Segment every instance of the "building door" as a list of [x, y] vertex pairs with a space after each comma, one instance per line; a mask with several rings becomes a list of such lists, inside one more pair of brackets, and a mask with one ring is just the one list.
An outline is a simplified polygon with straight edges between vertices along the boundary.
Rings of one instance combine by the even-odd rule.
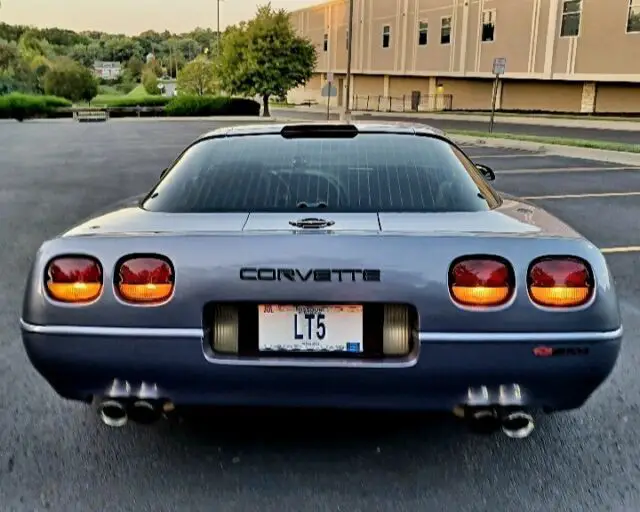
[[419, 91], [412, 91], [411, 100], [411, 110], [416, 111], [420, 110], [419, 109], [420, 102], [421, 98], [421, 92]]

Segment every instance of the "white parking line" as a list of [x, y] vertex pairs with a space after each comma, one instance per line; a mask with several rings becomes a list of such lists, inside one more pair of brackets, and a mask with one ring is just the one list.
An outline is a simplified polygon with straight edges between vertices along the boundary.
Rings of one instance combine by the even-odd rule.
[[629, 253], [640, 252], [640, 246], [622, 246], [622, 247], [600, 248], [601, 252], [605, 254], [625, 253]]
[[566, 199], [598, 198], [609, 197], [627, 197], [638, 196], [640, 195], [640, 191], [635, 191], [633, 192], [620, 192], [600, 193], [578, 194], [551, 195], [537, 196], [521, 196], [522, 199], [527, 200], [543, 200]]
[[494, 169], [496, 173], [502, 176], [525, 174], [561, 173], [566, 172], [591, 172], [624, 171], [640, 171], [640, 167], [624, 166], [626, 167], [569, 167], [547, 168], [520, 169], [508, 170], [498, 170]]
[[520, 153], [516, 154], [495, 154], [497, 155], [490, 154], [469, 156], [469, 158], [475, 161], [479, 161], [482, 159], [507, 158], [532, 157], [548, 157], [549, 155], [542, 153]]

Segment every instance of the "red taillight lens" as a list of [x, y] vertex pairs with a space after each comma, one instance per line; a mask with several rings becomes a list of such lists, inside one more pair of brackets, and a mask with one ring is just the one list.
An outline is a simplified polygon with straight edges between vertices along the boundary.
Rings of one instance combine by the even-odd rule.
[[49, 263], [46, 270], [46, 286], [49, 296], [58, 301], [70, 303], [85, 303], [94, 301], [100, 296], [103, 286], [103, 275], [100, 263], [93, 258], [82, 256], [66, 256], [56, 258]]
[[510, 266], [502, 260], [488, 257], [477, 257], [460, 260], [452, 266], [449, 276], [449, 285], [451, 294], [454, 300], [462, 305], [471, 306], [498, 306], [508, 302], [513, 292], [513, 274]]
[[546, 258], [539, 260], [532, 265], [528, 274], [528, 287], [531, 298], [536, 304], [548, 307], [575, 307], [585, 304], [591, 299], [593, 292], [593, 280], [589, 266], [579, 258]]
[[121, 298], [128, 302], [152, 304], [166, 301], [173, 294], [174, 284], [174, 271], [168, 260], [160, 257], [132, 257], [121, 262], [118, 268], [118, 276], [117, 289]]

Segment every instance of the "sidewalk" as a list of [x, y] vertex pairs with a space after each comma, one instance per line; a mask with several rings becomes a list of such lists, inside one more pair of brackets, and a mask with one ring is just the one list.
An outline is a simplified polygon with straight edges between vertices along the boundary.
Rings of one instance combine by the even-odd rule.
[[[512, 124], [594, 129], [632, 131], [640, 131], [640, 120], [617, 120], [578, 118], [554, 118], [539, 116], [513, 115], [495, 115], [495, 121], [504, 124]], [[444, 113], [371, 112], [352, 111], [352, 119], [364, 119], [368, 117], [383, 118], [405, 118], [408, 122], [412, 119], [430, 119], [489, 123], [490, 116], [481, 114]], [[271, 111], [282, 117], [286, 117], [286, 112], [319, 114], [327, 111], [326, 106], [317, 105], [310, 107], [303, 106], [289, 107], [272, 107]], [[330, 114], [340, 114], [341, 110], [333, 107]], [[640, 141], [640, 132], [638, 140]]]
[[637, 168], [640, 170], [640, 154], [626, 152], [568, 146], [553, 144], [544, 144], [536, 142], [514, 140], [512, 139], [491, 138], [461, 135], [453, 134], [450, 138], [457, 143], [463, 145], [467, 144], [492, 148], [521, 150], [530, 151], [547, 155], [559, 156], [568, 158], [577, 159], [593, 160]]

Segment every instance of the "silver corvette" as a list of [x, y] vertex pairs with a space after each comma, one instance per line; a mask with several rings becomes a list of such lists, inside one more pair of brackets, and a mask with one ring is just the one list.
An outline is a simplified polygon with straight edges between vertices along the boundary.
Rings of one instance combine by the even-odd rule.
[[540, 208], [499, 193], [490, 185], [496, 175], [487, 167], [474, 164], [446, 134], [428, 127], [396, 124], [313, 123], [232, 127], [206, 134], [188, 146], [147, 194], [119, 205], [41, 244], [28, 277], [21, 320], [23, 341], [32, 364], [62, 398], [96, 404], [104, 423], [122, 427], [129, 420], [146, 424], [188, 406], [274, 406], [360, 408], [453, 411], [478, 429], [502, 430], [511, 437], [526, 437], [532, 430], [534, 413], [579, 409], [607, 379], [618, 358], [623, 330], [613, 281], [602, 253], [573, 229]]

